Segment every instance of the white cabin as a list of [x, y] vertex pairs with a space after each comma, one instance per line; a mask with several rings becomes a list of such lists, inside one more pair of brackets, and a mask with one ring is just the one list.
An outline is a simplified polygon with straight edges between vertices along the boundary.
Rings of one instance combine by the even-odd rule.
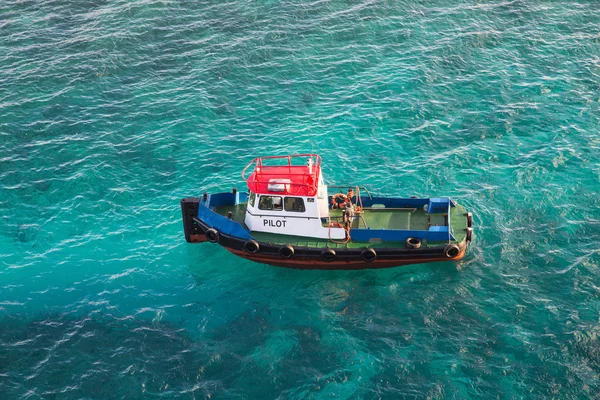
[[[311, 237], [323, 239], [345, 239], [345, 230], [340, 227], [332, 227], [329, 223], [329, 207], [327, 189], [321, 171], [321, 159], [318, 155], [308, 154], [287, 156], [258, 158], [252, 161], [244, 171], [254, 164], [254, 170], [246, 180], [248, 184], [249, 192], [245, 223], [251, 231], [264, 232], [287, 235]], [[280, 165], [263, 165], [266, 160], [273, 162]], [[302, 165], [293, 165], [293, 161], [300, 161]], [[281, 165], [282, 160], [287, 163]]]

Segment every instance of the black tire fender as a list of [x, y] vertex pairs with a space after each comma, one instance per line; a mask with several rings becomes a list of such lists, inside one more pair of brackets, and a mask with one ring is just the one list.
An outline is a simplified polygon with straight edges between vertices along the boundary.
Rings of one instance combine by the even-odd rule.
[[467, 220], [467, 227], [471, 228], [473, 223], [473, 216], [471, 212], [469, 212], [466, 214]]
[[377, 256], [377, 255], [376, 251], [372, 248], [366, 248], [361, 252], [361, 256], [362, 260], [368, 263], [372, 262], [372, 261], [376, 260]]
[[330, 262], [334, 261], [336, 257], [336, 253], [333, 249], [329, 248], [326, 249], [322, 251], [320, 256], [322, 260], [326, 262]]
[[466, 240], [467, 242], [471, 242], [472, 241], [473, 229], [474, 228], [468, 227], [466, 230]]
[[254, 240], [251, 239], [244, 243], [244, 247], [243, 245], [245, 251], [250, 254], [254, 254], [258, 252], [260, 248], [260, 246], [258, 242]]
[[294, 247], [288, 244], [287, 245], [281, 246], [278, 251], [279, 254], [282, 258], [287, 259], [291, 259], [294, 255]]
[[412, 249], [416, 249], [420, 248], [421, 244], [421, 240], [418, 238], [409, 237], [408, 239], [407, 237], [405, 244], [407, 248]]
[[219, 238], [219, 234], [218, 231], [212, 228], [209, 228], [205, 233], [206, 237], [209, 242], [214, 243], [218, 242]]
[[460, 250], [458, 246], [454, 244], [448, 244], [444, 249], [444, 255], [449, 258], [453, 258], [457, 256], [460, 252]]

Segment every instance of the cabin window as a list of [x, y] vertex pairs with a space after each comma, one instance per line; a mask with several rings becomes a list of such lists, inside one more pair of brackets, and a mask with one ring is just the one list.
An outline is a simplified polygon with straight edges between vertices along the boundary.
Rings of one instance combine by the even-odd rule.
[[252, 192], [250, 192], [249, 201], [250, 206], [253, 207], [254, 207], [255, 203], [256, 194]]
[[284, 201], [284, 203], [285, 211], [298, 212], [305, 212], [305, 207], [303, 198], [295, 197], [286, 197]]
[[281, 196], [260, 196], [258, 208], [261, 210], [266, 210], [283, 211], [283, 200]]

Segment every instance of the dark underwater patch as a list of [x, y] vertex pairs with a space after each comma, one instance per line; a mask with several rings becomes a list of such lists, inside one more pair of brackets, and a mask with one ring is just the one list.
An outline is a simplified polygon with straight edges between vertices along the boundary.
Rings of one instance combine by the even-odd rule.
[[16, 235], [16, 239], [20, 242], [24, 243], [28, 243], [35, 240], [37, 233], [39, 230], [39, 225], [33, 224], [19, 225]]
[[[11, 316], [3, 317], [0, 326], [0, 385], [9, 398], [19, 397], [30, 391], [49, 397], [74, 398], [91, 396], [95, 398], [117, 396], [127, 398], [170, 393], [176, 395], [190, 388], [198, 381], [197, 374], [200, 367], [211, 357], [205, 345], [195, 343], [178, 327], [163, 323], [145, 323], [140, 321], [125, 323], [107, 318], [103, 321], [86, 318], [75, 318], [56, 313], [43, 316], [27, 321]], [[207, 388], [214, 387], [212, 383], [200, 380]]]
[[311, 371], [330, 373], [338, 366], [335, 352], [321, 353], [319, 335], [311, 328], [299, 327], [297, 331], [299, 339], [298, 350], [293, 350], [294, 357], [284, 360], [276, 371], [277, 385], [272, 385], [273, 376], [258, 373], [250, 356], [262, 346], [275, 328], [265, 319], [266, 309], [245, 312], [201, 339], [192, 340], [182, 328], [170, 323], [135, 320], [120, 321], [107, 316], [97, 319], [86, 317], [75, 317], [59, 313], [40, 315], [31, 320], [22, 319], [18, 316], [5, 316], [0, 322], [0, 386], [9, 398], [18, 397], [30, 391], [49, 397], [76, 398], [89, 396], [101, 398], [111, 397], [136, 398], [148, 396], [179, 396], [188, 393], [226, 397], [232, 394], [241, 395], [251, 393], [274, 397], [282, 390], [289, 390], [310, 377]]

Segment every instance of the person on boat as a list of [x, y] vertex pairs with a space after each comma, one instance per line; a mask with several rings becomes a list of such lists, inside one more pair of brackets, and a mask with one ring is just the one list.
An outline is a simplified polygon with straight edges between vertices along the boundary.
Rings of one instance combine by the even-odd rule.
[[353, 200], [351, 199], [354, 197], [354, 193], [353, 189], [350, 188], [347, 193], [346, 197], [348, 202], [352, 204]]
[[354, 207], [350, 201], [346, 203], [342, 216], [344, 228], [346, 232], [346, 239], [350, 241], [350, 233], [351, 225], [354, 219], [355, 215]]

